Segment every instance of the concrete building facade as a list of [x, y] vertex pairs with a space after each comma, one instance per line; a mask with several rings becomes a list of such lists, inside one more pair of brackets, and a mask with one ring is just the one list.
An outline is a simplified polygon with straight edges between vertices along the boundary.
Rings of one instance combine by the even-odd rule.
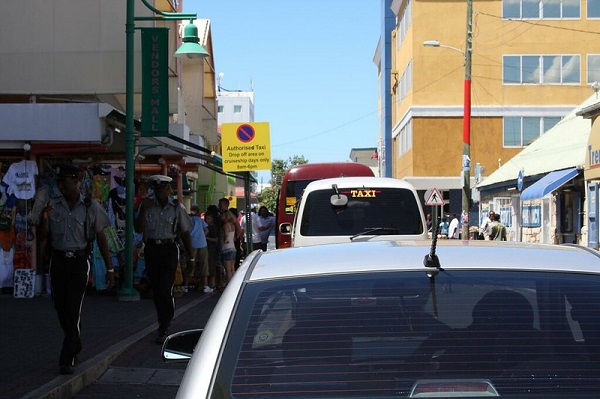
[[[387, 158], [383, 162], [391, 165], [391, 175], [413, 182], [418, 190], [441, 189], [447, 202], [444, 212], [460, 214], [462, 178], [464, 87], [466, 74], [465, 51], [468, 39], [472, 49], [471, 80], [471, 188], [480, 179], [492, 173], [552, 127], [589, 96], [591, 83], [600, 80], [600, 58], [593, 39], [600, 25], [597, 14], [599, 6], [592, 0], [530, 2], [523, 0], [505, 0], [499, 1], [473, 0], [472, 24], [467, 25], [466, 1], [393, 0], [389, 6], [395, 17], [395, 25], [391, 31], [390, 88], [391, 130], [382, 129], [380, 142], [391, 143], [391, 150], [379, 151]], [[473, 190], [474, 205], [471, 209], [471, 226], [476, 225], [479, 197], [477, 191]], [[423, 45], [428, 41], [437, 41], [441, 46], [436, 48]]]

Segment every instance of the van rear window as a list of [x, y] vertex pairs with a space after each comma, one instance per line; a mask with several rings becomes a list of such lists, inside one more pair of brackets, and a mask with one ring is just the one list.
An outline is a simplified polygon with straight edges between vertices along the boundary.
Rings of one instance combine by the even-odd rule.
[[300, 231], [303, 236], [346, 236], [361, 233], [375, 229], [373, 235], [411, 235], [424, 233], [419, 206], [414, 194], [411, 190], [399, 188], [345, 188], [340, 190], [340, 194], [347, 195], [348, 203], [343, 206], [333, 206], [329, 200], [334, 193], [331, 189], [310, 192], [305, 199], [304, 211], [301, 222]]

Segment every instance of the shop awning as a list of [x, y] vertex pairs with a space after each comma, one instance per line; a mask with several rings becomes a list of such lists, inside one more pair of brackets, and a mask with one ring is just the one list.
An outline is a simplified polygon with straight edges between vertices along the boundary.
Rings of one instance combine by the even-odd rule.
[[521, 201], [530, 200], [541, 198], [550, 193], [556, 190], [574, 178], [579, 174], [579, 170], [576, 168], [570, 168], [551, 172], [524, 190], [521, 195]]
[[[222, 171], [222, 161], [220, 157], [212, 155], [211, 151], [201, 146], [176, 136], [170, 134], [165, 137], [148, 137], [149, 140], [161, 145], [162, 147], [167, 148], [182, 155], [198, 159], [204, 161], [201, 165], [224, 175], [243, 179], [244, 175], [239, 173]], [[169, 139], [173, 141], [191, 147], [187, 150], [168, 143], [166, 139]], [[257, 181], [251, 177], [252, 183]]]
[[[154, 137], [145, 137], [141, 139], [147, 143], [152, 143], [163, 149], [167, 149], [178, 154], [195, 159], [199, 166], [205, 167], [223, 175], [237, 178], [244, 179], [244, 173], [225, 172], [222, 167], [222, 159], [220, 155], [213, 155], [212, 151], [197, 144], [176, 135], [170, 133], [166, 136]], [[105, 118], [125, 130], [125, 114], [113, 109]], [[141, 124], [138, 120], [134, 121], [136, 133], [141, 134], [138, 129], [141, 129]], [[254, 183], [258, 182], [250, 175], [250, 181]], [[159, 154], [162, 152], [157, 150]], [[145, 153], [152, 153], [150, 151]]]

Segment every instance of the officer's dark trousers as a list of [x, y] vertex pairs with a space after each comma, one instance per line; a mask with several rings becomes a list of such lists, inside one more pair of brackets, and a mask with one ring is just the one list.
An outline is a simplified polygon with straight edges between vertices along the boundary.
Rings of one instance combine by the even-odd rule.
[[72, 258], [67, 258], [54, 252], [50, 264], [50, 269], [52, 292], [52, 297], [59, 321], [64, 333], [64, 339], [59, 361], [60, 366], [72, 365], [74, 357], [81, 351], [80, 326], [80, 316], [82, 304], [88, 280], [89, 271], [90, 267], [86, 256], [80, 256]]
[[147, 274], [153, 294], [153, 299], [157, 313], [157, 317], [159, 325], [159, 331], [166, 332], [174, 315], [174, 299], [172, 294], [177, 266], [179, 259], [179, 249], [176, 243], [170, 243], [159, 245], [148, 242], [145, 247], [144, 254]]

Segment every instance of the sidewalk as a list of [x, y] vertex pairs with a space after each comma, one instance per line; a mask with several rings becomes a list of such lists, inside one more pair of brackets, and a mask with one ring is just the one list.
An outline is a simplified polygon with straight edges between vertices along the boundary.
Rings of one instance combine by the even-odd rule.
[[[83, 349], [79, 357], [79, 364], [75, 368], [75, 374], [64, 376], [58, 374], [58, 361], [63, 335], [50, 298], [46, 296], [41, 296], [30, 299], [16, 299], [9, 295], [0, 295], [0, 350], [3, 355], [3, 360], [0, 364], [0, 379], [3, 383], [0, 398], [62, 398], [70, 396], [97, 380], [120, 355], [135, 344], [139, 342], [152, 341], [157, 328], [156, 316], [152, 300], [144, 297], [138, 301], [122, 302], [115, 296], [88, 294], [84, 299], [81, 324]], [[175, 298], [176, 306], [175, 323], [180, 315], [209, 299], [215, 303], [219, 294], [204, 294], [200, 292], [190, 292]], [[160, 351], [159, 345], [153, 344], [156, 349], [151, 356], [153, 361], [162, 361], [156, 356]], [[200, 327], [193, 318], [183, 326], [189, 328]], [[173, 331], [181, 328], [176, 326]]]

